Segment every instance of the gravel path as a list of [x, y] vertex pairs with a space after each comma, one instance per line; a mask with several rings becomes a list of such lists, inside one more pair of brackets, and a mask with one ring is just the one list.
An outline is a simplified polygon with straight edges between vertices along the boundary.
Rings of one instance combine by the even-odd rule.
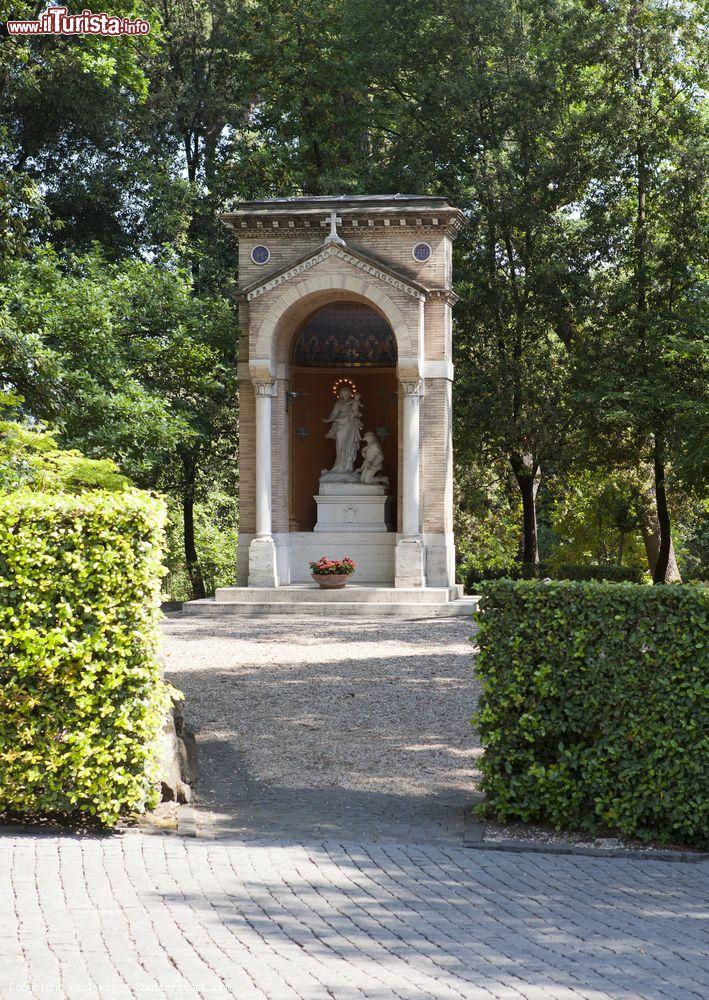
[[249, 620], [205, 619], [176, 615], [166, 621], [164, 653], [168, 678], [186, 693], [185, 720], [196, 735], [200, 761], [199, 806], [216, 831], [255, 835], [341, 835], [383, 839], [460, 842], [463, 808], [470, 803], [475, 786], [477, 749], [470, 721], [478, 692], [471, 668], [470, 621], [452, 619], [409, 622], [327, 622], [287, 619]]

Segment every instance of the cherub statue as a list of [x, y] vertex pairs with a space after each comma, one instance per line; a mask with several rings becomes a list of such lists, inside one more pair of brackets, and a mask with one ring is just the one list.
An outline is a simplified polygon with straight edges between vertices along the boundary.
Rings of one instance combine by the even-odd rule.
[[359, 470], [360, 480], [363, 484], [379, 484], [388, 485], [389, 479], [381, 474], [384, 462], [384, 457], [382, 447], [375, 434], [370, 431], [363, 435], [364, 445], [361, 451], [363, 463]]

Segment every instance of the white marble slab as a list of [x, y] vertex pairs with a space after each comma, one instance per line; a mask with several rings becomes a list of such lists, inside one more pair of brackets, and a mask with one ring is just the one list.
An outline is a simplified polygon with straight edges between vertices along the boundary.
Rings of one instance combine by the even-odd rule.
[[360, 492], [341, 495], [314, 495], [317, 506], [317, 520], [314, 529], [314, 533], [333, 532], [353, 533], [370, 532], [387, 532], [387, 505], [389, 498], [385, 495], [373, 495]]

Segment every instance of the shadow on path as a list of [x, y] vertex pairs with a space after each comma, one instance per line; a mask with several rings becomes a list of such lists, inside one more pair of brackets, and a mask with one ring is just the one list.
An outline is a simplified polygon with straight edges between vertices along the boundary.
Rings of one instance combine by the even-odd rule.
[[370, 842], [444, 843], [461, 844], [466, 821], [463, 814], [473, 801], [470, 792], [454, 789], [431, 795], [400, 794], [335, 787], [288, 787], [250, 779], [244, 757], [229, 740], [199, 740], [199, 773], [195, 804], [201, 823], [216, 836], [232, 835], [247, 839], [277, 838], [299, 842], [314, 840], [364, 840]]

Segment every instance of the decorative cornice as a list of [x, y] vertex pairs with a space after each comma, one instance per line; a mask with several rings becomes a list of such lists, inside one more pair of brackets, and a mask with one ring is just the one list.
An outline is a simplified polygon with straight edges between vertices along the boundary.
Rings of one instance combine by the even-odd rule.
[[[270, 238], [281, 240], [301, 240], [311, 237], [323, 237], [324, 228], [321, 224], [291, 226], [287, 223], [278, 226], [256, 225], [244, 222], [237, 224], [227, 224], [238, 240], [253, 240], [266, 241]], [[407, 238], [414, 238], [414, 232], [423, 235], [448, 234], [452, 239], [464, 227], [465, 221], [456, 224], [434, 225], [432, 221], [409, 219], [389, 219], [390, 233], [403, 230]], [[385, 228], [385, 220], [379, 218], [372, 224], [366, 219], [346, 219], [338, 227], [338, 232], [346, 235], [348, 239], [355, 240], [366, 237], [367, 233]]]
[[467, 222], [466, 214], [443, 198], [360, 198], [335, 197], [311, 199], [270, 199], [236, 204], [232, 211], [221, 214], [222, 221], [237, 233], [249, 230], [265, 232], [270, 230], [315, 229], [322, 225], [323, 216], [334, 210], [342, 217], [342, 227], [358, 226], [430, 228], [447, 233], [453, 238]]
[[442, 289], [429, 289], [427, 297], [429, 300], [438, 301], [443, 301], [452, 307], [459, 301], [459, 296], [451, 289], [440, 288]]
[[241, 298], [249, 302], [267, 292], [273, 290], [292, 278], [316, 266], [331, 257], [335, 257], [421, 301], [425, 301], [427, 294], [426, 287], [401, 276], [357, 252], [330, 243], [322, 245], [319, 249], [287, 268], [262, 281], [246, 286], [240, 293]]
[[451, 221], [449, 224], [449, 233], [452, 240], [455, 240], [459, 234], [468, 224], [468, 217], [461, 212], [459, 212]]

